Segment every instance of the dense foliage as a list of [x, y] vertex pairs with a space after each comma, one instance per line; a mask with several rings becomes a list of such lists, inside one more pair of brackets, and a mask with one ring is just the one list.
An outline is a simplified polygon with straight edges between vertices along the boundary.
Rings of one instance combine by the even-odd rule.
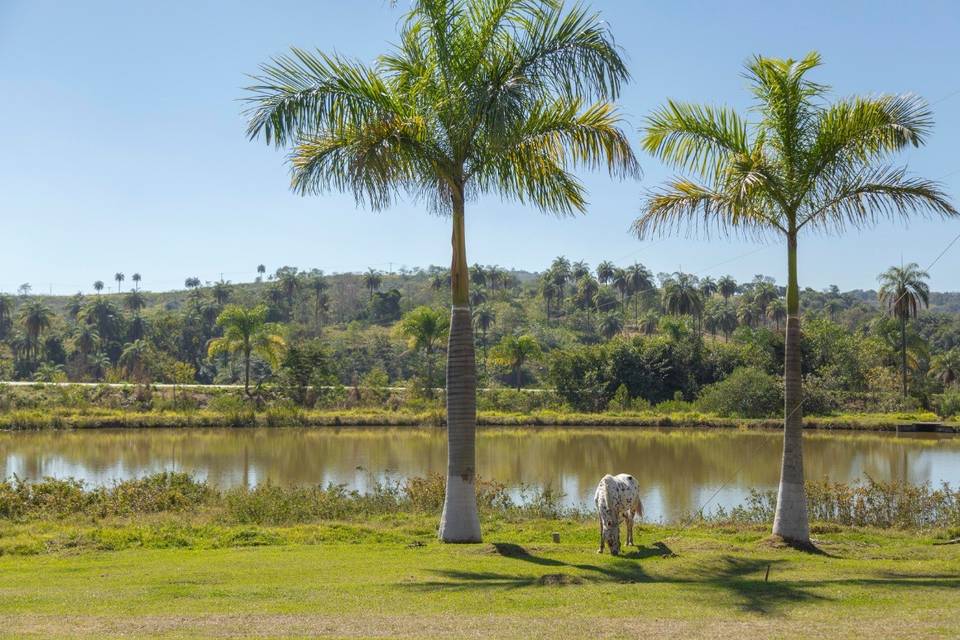
[[[439, 268], [327, 275], [285, 267], [250, 284], [206, 283], [190, 277], [186, 291], [156, 293], [135, 289], [127, 293], [64, 297], [33, 296], [26, 286], [20, 296], [0, 295], [0, 380], [195, 383], [244, 383], [244, 348], [233, 351], [222, 341], [239, 309], [257, 310], [257, 325], [268, 326], [274, 350], [250, 349], [251, 388], [273, 385], [298, 404], [312, 407], [326, 386], [398, 387], [425, 398], [444, 383], [441, 363], [446, 343], [445, 308], [449, 303], [449, 271]], [[620, 267], [604, 261], [596, 269], [561, 257], [539, 274], [475, 265], [470, 272], [481, 387], [549, 388], [577, 410], [602, 411], [617, 397], [618, 406], [701, 400], [715, 413], [746, 416], [775, 414], [779, 409], [774, 388], [755, 404], [740, 391], [748, 373], [717, 386], [735, 371], [746, 370], [752, 375], [781, 376], [783, 363], [783, 288], [763, 275], [749, 281], [652, 272], [642, 265]], [[834, 287], [823, 291], [803, 290], [801, 298], [805, 321], [802, 346], [806, 412], [899, 410], [923, 406], [951, 415], [960, 411], [960, 319], [953, 294], [929, 293], [930, 305], [905, 318], [887, 310], [874, 291], [841, 292]], [[902, 396], [900, 373], [905, 345], [909, 397]], [[736, 394], [741, 403], [722, 398]]]

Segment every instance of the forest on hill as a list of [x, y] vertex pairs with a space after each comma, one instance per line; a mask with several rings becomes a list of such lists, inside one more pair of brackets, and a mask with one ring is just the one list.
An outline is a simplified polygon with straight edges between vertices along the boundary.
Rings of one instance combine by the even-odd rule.
[[[269, 274], [261, 264], [255, 282], [207, 282], [187, 277], [183, 291], [153, 292], [142, 289], [139, 274], [126, 293], [106, 293], [100, 281], [92, 295], [56, 296], [33, 295], [26, 284], [17, 295], [0, 294], [0, 380], [221, 384], [245, 382], [247, 364], [251, 387], [291, 384], [407, 386], [412, 394], [428, 395], [445, 382], [442, 364], [450, 291], [448, 270], [440, 267], [385, 272], [330, 274], [284, 266]], [[475, 264], [471, 269], [471, 298], [481, 386], [549, 389], [577, 410], [603, 410], [613, 402], [621, 406], [698, 401], [721, 413], [770, 413], [782, 396], [777, 379], [783, 368], [784, 289], [762, 274], [746, 282], [681, 273], [653, 273], [643, 265], [588, 264], [559, 257], [538, 274]], [[916, 316], [903, 317], [891, 296], [869, 290], [842, 292], [835, 287], [820, 291], [807, 288], [800, 295], [804, 320], [803, 363], [808, 411], [885, 410], [938, 404], [960, 378], [960, 294], [927, 292], [928, 306], [920, 299]], [[251, 348], [249, 358], [229, 340], [231, 312], [261, 311], [260, 336], [272, 336], [274, 348]], [[725, 411], [725, 401], [752, 389], [762, 407]], [[117, 273], [114, 288], [121, 289], [126, 277]]]

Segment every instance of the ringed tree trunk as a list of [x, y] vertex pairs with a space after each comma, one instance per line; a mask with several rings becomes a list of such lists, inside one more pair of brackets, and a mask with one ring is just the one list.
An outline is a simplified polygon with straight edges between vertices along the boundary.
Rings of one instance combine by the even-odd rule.
[[907, 378], [907, 367], [906, 344], [906, 316], [900, 316], [901, 332], [901, 356], [902, 378], [902, 392], [905, 399], [908, 395]]
[[787, 235], [788, 253], [788, 264], [787, 313], [785, 343], [785, 366], [784, 371], [785, 397], [784, 441], [781, 472], [773, 529], [773, 533], [790, 542], [805, 545], [809, 544], [809, 528], [804, 481], [802, 443], [802, 393], [800, 340], [799, 291], [797, 277], [797, 230], [792, 223]]
[[249, 347], [245, 347], [244, 352], [244, 390], [246, 395], [249, 396], [250, 363], [251, 357], [251, 350]]
[[452, 304], [447, 356], [446, 383], [448, 462], [444, 505], [439, 526], [438, 537], [442, 542], [473, 543], [482, 541], [477, 507], [475, 482], [476, 474], [475, 437], [476, 433], [476, 375], [474, 341], [469, 303], [469, 276], [465, 250], [464, 205], [463, 189], [461, 184], [452, 197], [453, 213], [451, 280]]

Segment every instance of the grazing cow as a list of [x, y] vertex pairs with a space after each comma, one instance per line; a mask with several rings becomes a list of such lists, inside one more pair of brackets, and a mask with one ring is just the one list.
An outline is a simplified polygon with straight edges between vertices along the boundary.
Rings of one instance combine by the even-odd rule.
[[639, 489], [636, 479], [627, 473], [614, 476], [608, 474], [602, 478], [596, 490], [595, 499], [600, 525], [600, 545], [598, 553], [602, 553], [605, 544], [609, 546], [611, 554], [615, 556], [620, 553], [620, 533], [619, 526], [621, 518], [626, 521], [627, 533], [627, 545], [633, 545], [633, 525], [635, 516], [643, 517], [643, 508], [639, 496]]

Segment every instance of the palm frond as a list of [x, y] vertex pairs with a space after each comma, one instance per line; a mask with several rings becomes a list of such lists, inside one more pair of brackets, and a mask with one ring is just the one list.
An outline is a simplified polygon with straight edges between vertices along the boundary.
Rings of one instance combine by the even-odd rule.
[[394, 107], [387, 84], [375, 69], [338, 57], [319, 52], [315, 54], [293, 47], [291, 54], [273, 59], [272, 63], [261, 66], [261, 74], [253, 78], [257, 84], [246, 88], [250, 94], [247, 98], [248, 136], [252, 139], [262, 136], [268, 144], [282, 146], [303, 136], [313, 134], [331, 124], [347, 122], [357, 125], [378, 117], [385, 111], [391, 111]]
[[725, 158], [730, 155], [746, 155], [751, 153], [748, 147], [746, 123], [734, 110], [668, 101], [667, 105], [656, 111], [646, 118], [642, 147], [648, 152], [678, 169], [696, 172], [708, 180], [712, 180]]
[[848, 226], [859, 229], [870, 226], [882, 219], [908, 218], [912, 214], [943, 216], [951, 217], [960, 215], [938, 183], [934, 181], [908, 176], [904, 167], [867, 167], [860, 171], [821, 181], [808, 196], [807, 210], [801, 212], [797, 225], [798, 229], [808, 226], [823, 232], [841, 230]]
[[642, 239], [654, 234], [667, 235], [675, 231], [685, 231], [689, 235], [701, 234], [709, 236], [713, 232], [724, 234], [735, 232], [747, 236], [761, 236], [773, 231], [784, 231], [778, 222], [771, 218], [763, 200], [750, 198], [744, 199], [728, 192], [718, 191], [682, 178], [677, 178], [670, 181], [662, 188], [648, 192], [641, 214], [632, 225], [631, 230]]

